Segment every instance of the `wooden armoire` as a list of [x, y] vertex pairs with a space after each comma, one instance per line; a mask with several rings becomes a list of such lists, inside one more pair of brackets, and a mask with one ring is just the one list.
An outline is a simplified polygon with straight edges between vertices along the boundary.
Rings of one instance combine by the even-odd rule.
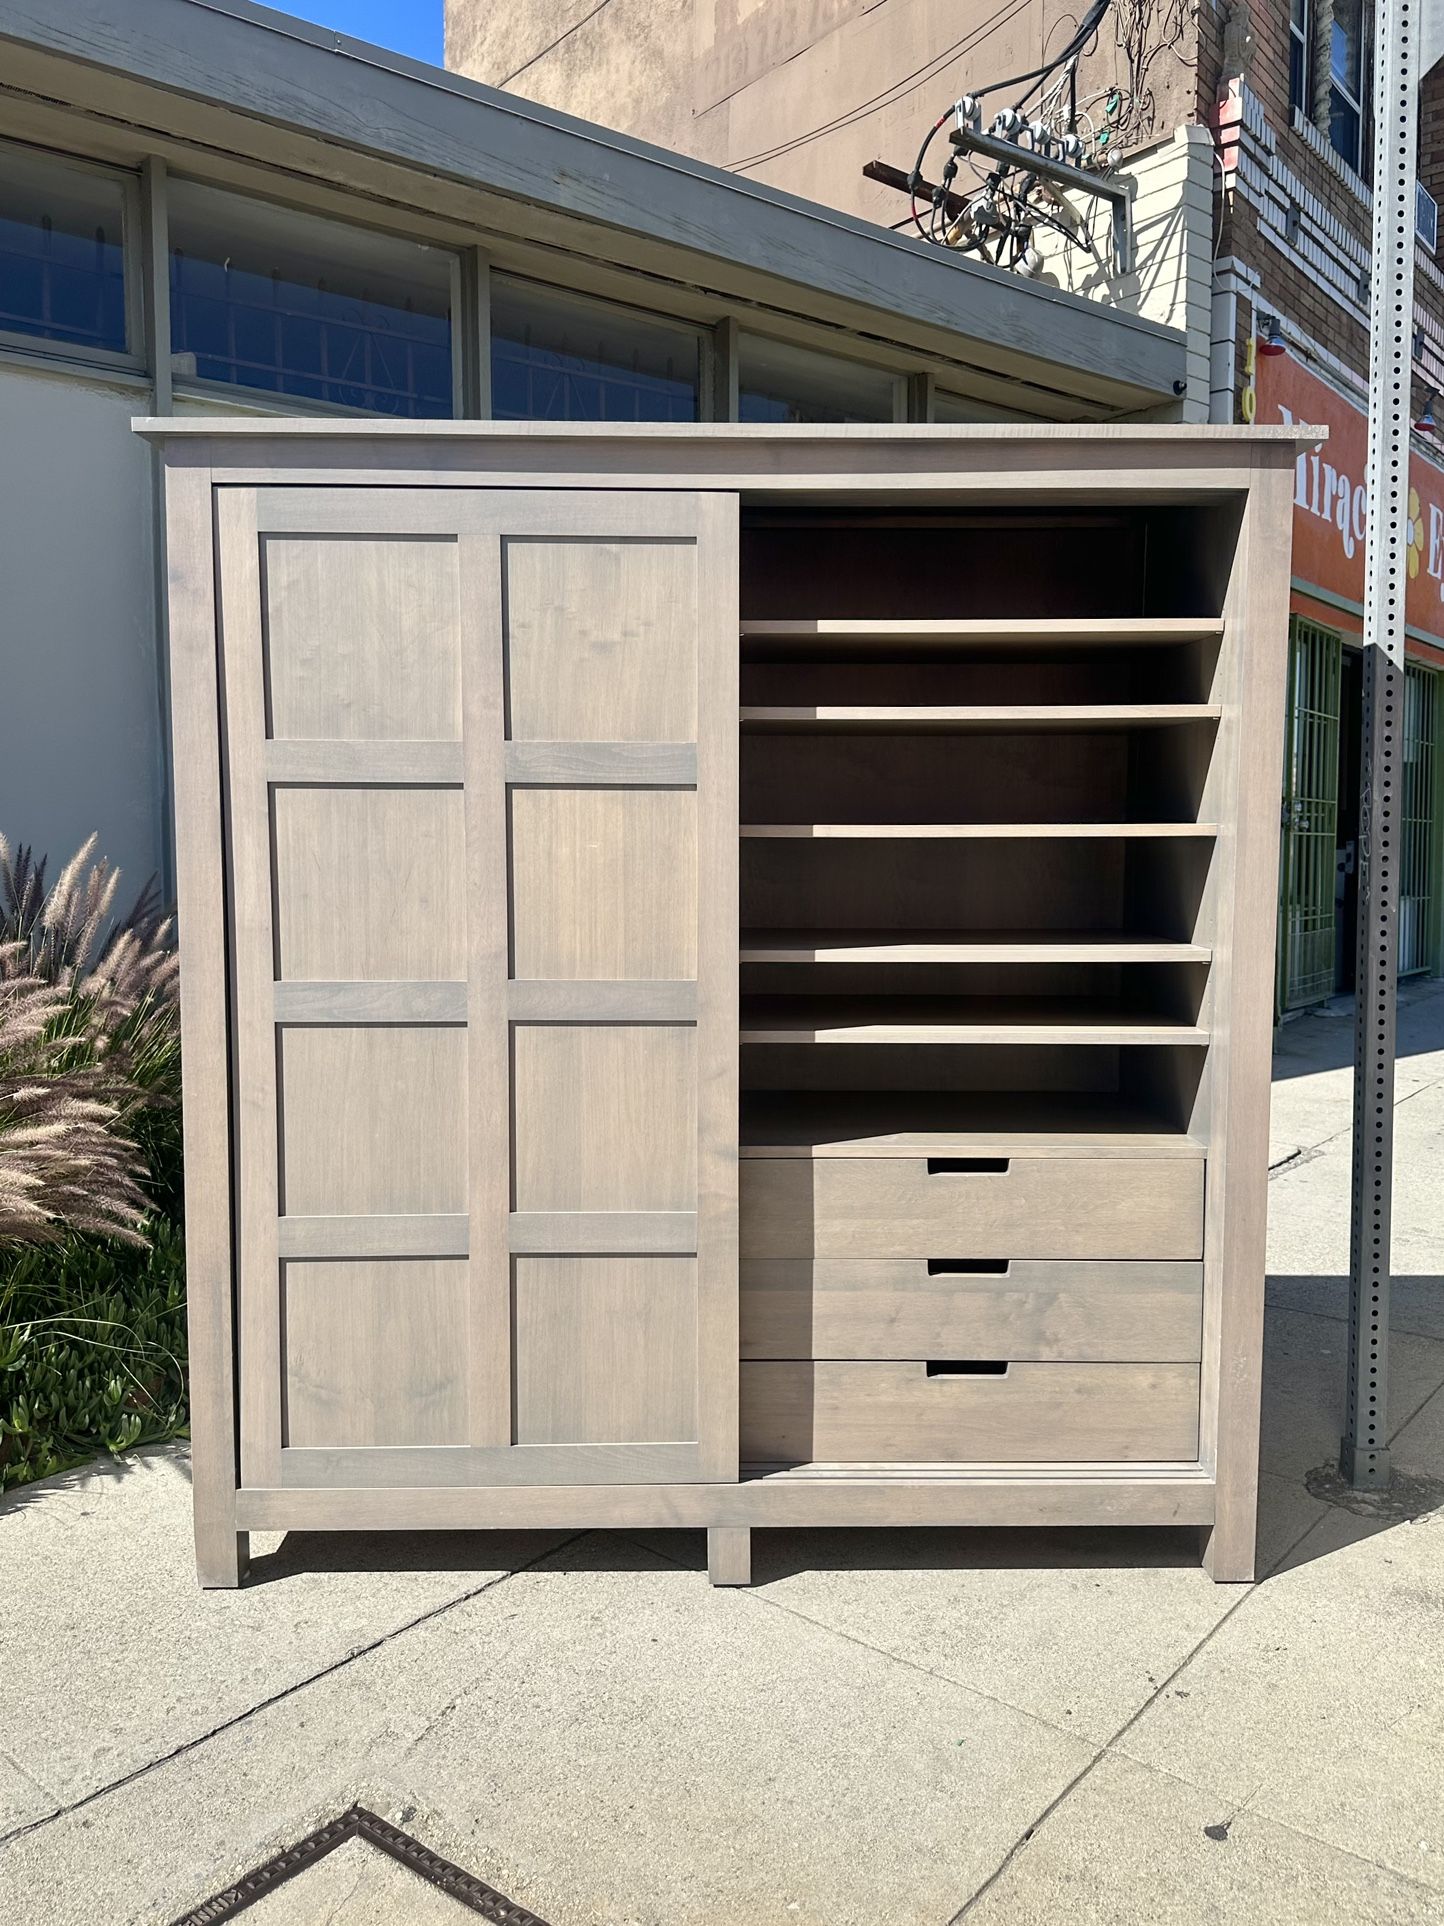
[[1253, 1574], [1275, 902], [1294, 431], [1205, 428], [664, 427], [243, 420], [141, 423], [164, 446], [180, 927], [196, 1523], [202, 1583], [238, 1583], [248, 1529], [705, 1526], [714, 1581], [746, 1582], [752, 1526], [1131, 1524], [1198, 1526], [1216, 1579]]

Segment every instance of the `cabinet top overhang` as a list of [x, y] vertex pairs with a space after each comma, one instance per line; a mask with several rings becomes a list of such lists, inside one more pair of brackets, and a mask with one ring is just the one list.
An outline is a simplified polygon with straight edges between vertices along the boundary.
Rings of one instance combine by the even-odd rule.
[[819, 424], [721, 423], [648, 423], [308, 417], [218, 415], [132, 418], [132, 431], [156, 443], [175, 439], [466, 442], [490, 443], [514, 441], [683, 445], [802, 446], [1024, 443], [1098, 445], [1139, 443], [1234, 447], [1279, 444], [1297, 447], [1327, 440], [1328, 426], [1303, 424], [1236, 425], [1155, 423]]
[[1319, 427], [1130, 424], [840, 425], [559, 423], [236, 417], [135, 420], [135, 431], [162, 447], [167, 469], [211, 470], [220, 482], [244, 485], [388, 485], [398, 487], [727, 490], [758, 501], [846, 495], [852, 503], [943, 505], [985, 493], [995, 499], [1082, 504], [1093, 500], [1187, 502], [1246, 492], [1261, 472], [1291, 470], [1298, 452], [1327, 438]]

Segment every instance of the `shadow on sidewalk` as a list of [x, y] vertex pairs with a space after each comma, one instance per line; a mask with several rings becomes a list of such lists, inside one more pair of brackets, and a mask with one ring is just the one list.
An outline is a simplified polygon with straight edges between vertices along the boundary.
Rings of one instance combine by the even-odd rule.
[[[1290, 1018], [1276, 1029], [1272, 1074], [1275, 1083], [1348, 1067], [1353, 1064], [1355, 1043], [1353, 997], [1340, 997]], [[1400, 1061], [1437, 1052], [1444, 1056], [1444, 980], [1422, 979], [1400, 984], [1397, 1022], [1396, 1055]]]

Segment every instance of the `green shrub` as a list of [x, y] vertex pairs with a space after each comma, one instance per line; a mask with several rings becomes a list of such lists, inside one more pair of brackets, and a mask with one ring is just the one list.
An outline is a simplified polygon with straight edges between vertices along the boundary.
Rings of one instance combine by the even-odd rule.
[[99, 1452], [117, 1453], [183, 1433], [186, 1426], [186, 1335], [183, 1245], [180, 1227], [166, 1219], [152, 1218], [145, 1226], [148, 1249], [75, 1234], [57, 1243], [14, 1246], [0, 1253], [0, 1490], [92, 1459]]

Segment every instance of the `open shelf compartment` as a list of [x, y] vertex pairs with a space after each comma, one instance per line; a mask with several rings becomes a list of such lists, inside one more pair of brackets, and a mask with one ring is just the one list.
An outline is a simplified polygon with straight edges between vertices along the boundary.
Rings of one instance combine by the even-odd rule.
[[1218, 749], [1225, 625], [1210, 549], [1228, 550], [1235, 510], [1154, 506], [952, 511], [782, 509], [755, 511], [744, 524], [741, 654], [741, 1019], [743, 1156], [975, 1154], [1199, 1156], [1206, 1139], [1217, 828], [1227, 796]]
[[947, 929], [958, 939], [1004, 931], [1045, 944], [1064, 933], [1074, 944], [1083, 935], [1207, 946], [1209, 889], [1216, 846], [1208, 834], [1136, 837], [1096, 826], [1089, 835], [924, 836], [894, 828], [894, 835], [744, 836], [741, 851], [742, 926], [758, 938], [771, 931], [865, 932], [870, 940], [912, 941], [919, 932]]
[[905, 1150], [979, 1155], [981, 1144], [1003, 1147], [995, 1154], [1130, 1151], [1140, 1154], [1198, 1154], [1205, 1134], [1209, 1088], [1206, 1042], [1190, 1041], [1125, 1045], [1027, 1042], [941, 1047], [932, 1044], [882, 1043], [867, 1049], [816, 1043], [743, 1044], [741, 1055], [741, 1139], [744, 1155], [896, 1155]]

